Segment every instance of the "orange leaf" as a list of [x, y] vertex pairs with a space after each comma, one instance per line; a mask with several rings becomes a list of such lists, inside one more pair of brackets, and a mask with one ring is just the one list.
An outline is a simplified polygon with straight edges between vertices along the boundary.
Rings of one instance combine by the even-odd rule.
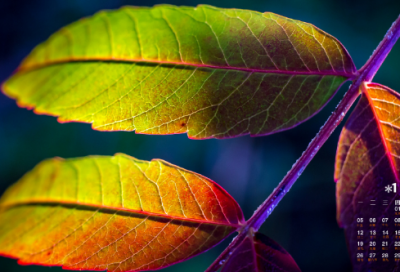
[[300, 272], [299, 268], [289, 253], [284, 250], [281, 246], [271, 239], [260, 233], [254, 233], [250, 230], [249, 234], [242, 242], [232, 253], [223, 268], [222, 272], [272, 272], [276, 271], [285, 272]]
[[[399, 183], [400, 155], [400, 97], [398, 93], [384, 86], [372, 82], [361, 87], [363, 92], [359, 102], [342, 131], [339, 142], [336, 160], [335, 180], [337, 180], [337, 218], [340, 225], [344, 227], [351, 257], [353, 263], [354, 271], [371, 271], [393, 271], [396, 264], [393, 260], [394, 254], [393, 240], [395, 236], [395, 228], [400, 225], [393, 220], [399, 215], [394, 211], [396, 192]], [[381, 261], [386, 252], [390, 262]]]
[[161, 160], [141, 161], [122, 154], [118, 154], [113, 157], [91, 157], [65, 160], [57, 158], [42, 162], [13, 186], [9, 188], [0, 200], [0, 254], [19, 259], [19, 263], [61, 266], [66, 269], [122, 271], [136, 271], [162, 268], [184, 260], [205, 251], [218, 243], [238, 228], [243, 221], [242, 211], [233, 198], [214, 182], [202, 176], [175, 166]]

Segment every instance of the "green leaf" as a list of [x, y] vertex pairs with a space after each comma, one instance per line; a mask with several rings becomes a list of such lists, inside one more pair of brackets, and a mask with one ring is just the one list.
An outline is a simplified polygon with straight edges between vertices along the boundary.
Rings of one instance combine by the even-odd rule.
[[68, 269], [89, 270], [128, 271], [151, 270], [161, 268], [184, 260], [207, 250], [221, 241], [238, 228], [244, 221], [241, 209], [232, 197], [214, 182], [200, 175], [175, 166], [161, 160], [141, 161], [122, 154], [118, 154], [113, 157], [102, 157], [98, 156], [64, 160], [57, 158], [42, 162], [6, 191], [0, 200], [0, 254], [19, 259], [20, 264], [37, 264], [63, 267]]
[[149, 134], [171, 134], [187, 132], [190, 138], [228, 138], [247, 134], [256, 135], [265, 135], [290, 128], [308, 119], [321, 109], [345, 80], [354, 76], [355, 67], [345, 48], [333, 37], [312, 25], [273, 14], [234, 9], [223, 9], [202, 5], [196, 8], [163, 5], [152, 8], [141, 8], [127, 7], [114, 11], [101, 12], [90, 18], [84, 19], [63, 28], [33, 50], [16, 72], [3, 86], [4, 93], [18, 100], [19, 105], [35, 109], [35, 113], [59, 116], [61, 122], [74, 121], [92, 123], [95, 130], [123, 130]]

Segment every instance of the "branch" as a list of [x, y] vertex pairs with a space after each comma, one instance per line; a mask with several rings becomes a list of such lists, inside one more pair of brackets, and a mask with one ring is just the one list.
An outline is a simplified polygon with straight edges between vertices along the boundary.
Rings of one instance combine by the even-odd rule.
[[245, 238], [249, 229], [253, 228], [256, 232], [269, 216], [280, 201], [290, 189], [319, 150], [342, 120], [359, 95], [359, 91], [360, 85], [364, 82], [370, 82], [378, 70], [400, 36], [400, 15], [390, 28], [377, 48], [363, 67], [359, 70], [357, 75], [349, 89], [334, 111], [312, 141], [310, 143], [305, 151], [292, 167], [291, 169], [271, 194], [254, 213], [253, 215], [239, 231], [239, 234], [206, 271], [207, 272], [215, 272], [222, 266], [229, 256], [231, 251], [235, 249], [238, 244]]

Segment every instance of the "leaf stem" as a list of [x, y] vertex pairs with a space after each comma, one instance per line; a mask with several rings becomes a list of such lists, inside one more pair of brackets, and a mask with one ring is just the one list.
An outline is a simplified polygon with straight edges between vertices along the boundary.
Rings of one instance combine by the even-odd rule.
[[339, 103], [334, 111], [300, 157], [295, 163], [287, 174], [271, 194], [254, 213], [253, 215], [239, 231], [239, 234], [206, 271], [207, 272], [215, 272], [222, 266], [236, 246], [242, 242], [252, 227], [256, 232], [269, 216], [280, 201], [290, 189], [319, 150], [342, 120], [357, 98], [360, 93], [359, 88], [363, 82], [370, 82], [373, 78], [385, 59], [400, 36], [400, 15], [387, 32], [383, 39], [364, 66], [359, 70], [357, 75], [349, 89]]
[[363, 77], [364, 81], [371, 82], [376, 73], [379, 69], [385, 59], [400, 36], [400, 14], [399, 16], [389, 29], [383, 39], [378, 46], [364, 66], [360, 70], [360, 77]]

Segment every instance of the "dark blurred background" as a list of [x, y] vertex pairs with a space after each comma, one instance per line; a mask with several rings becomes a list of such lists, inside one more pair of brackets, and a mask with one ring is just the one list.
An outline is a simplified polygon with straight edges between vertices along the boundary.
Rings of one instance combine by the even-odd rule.
[[[140, 159], [162, 158], [172, 163], [207, 176], [223, 186], [241, 205], [246, 218], [250, 217], [263, 200], [267, 197], [305, 149], [348, 88], [349, 84], [345, 84], [324, 110], [307, 122], [294, 129], [271, 136], [254, 138], [246, 136], [227, 140], [189, 140], [186, 135], [159, 136], [137, 135], [132, 132], [100, 132], [91, 130], [90, 125], [74, 123], [59, 124], [54, 117], [36, 115], [31, 111], [17, 107], [14, 101], [0, 94], [0, 193], [39, 162], [47, 158], [57, 156], [66, 158], [93, 155], [112, 155], [117, 152], [122, 152]], [[277, 1], [243, 0], [202, 1], [192, 0], [141, 1], [115, 0], [67, 0], [32, 0], [28, 1], [0, 0], [0, 81], [4, 81], [14, 70], [31, 49], [61, 27], [103, 9], [114, 9], [124, 5], [149, 6], [163, 3], [192, 6], [203, 3], [220, 7], [249, 9], [263, 12], [269, 11], [311, 23], [337, 37], [349, 51], [357, 67], [361, 67], [369, 57], [400, 12], [400, 0], [356, 1], [334, 0], [281, 0]], [[302, 271], [352, 271], [343, 232], [337, 225], [335, 217], [335, 184], [333, 180], [334, 160], [338, 138], [342, 125], [334, 133], [307, 168], [301, 177], [260, 230], [280, 244], [294, 257]], [[396, 45], [376, 76], [374, 81], [388, 86], [400, 92], [400, 45]], [[186, 262], [169, 267], [162, 271], [204, 271], [234, 237], [230, 237], [224, 242], [209, 251]], [[18, 271], [22, 272], [45, 271], [61, 271], [61, 268], [52, 268], [33, 266], [18, 266], [15, 260], [0, 258], [0, 271]]]

